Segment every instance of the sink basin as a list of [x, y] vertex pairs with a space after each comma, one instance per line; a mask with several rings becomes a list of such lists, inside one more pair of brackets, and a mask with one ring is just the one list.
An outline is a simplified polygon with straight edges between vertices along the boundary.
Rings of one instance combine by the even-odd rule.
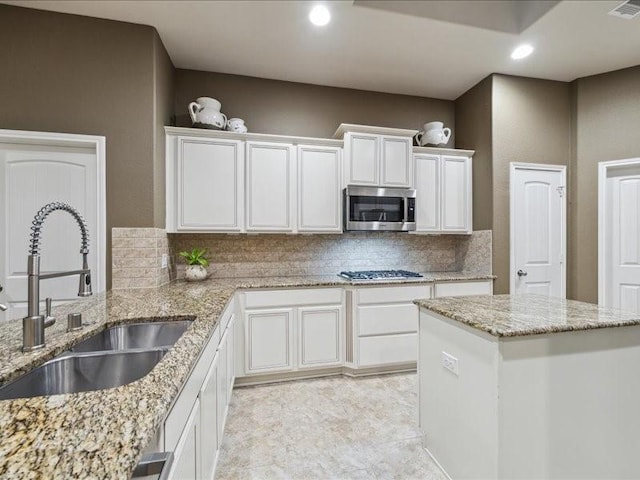
[[87, 339], [71, 348], [71, 352], [90, 352], [116, 350], [144, 349], [173, 346], [193, 321], [187, 320], [183, 321], [140, 323], [117, 326], [107, 329]]
[[168, 349], [157, 349], [148, 351], [114, 352], [106, 352], [87, 354], [63, 356], [59, 358], [55, 358], [5, 386], [0, 388], [0, 400], [89, 391], [111, 388], [127, 384], [137, 380], [147, 375], [166, 353]]

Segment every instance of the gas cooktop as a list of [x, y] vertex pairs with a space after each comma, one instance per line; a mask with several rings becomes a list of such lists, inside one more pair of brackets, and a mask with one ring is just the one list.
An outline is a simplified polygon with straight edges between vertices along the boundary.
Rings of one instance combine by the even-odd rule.
[[367, 281], [386, 280], [399, 280], [413, 278], [421, 278], [423, 275], [413, 272], [402, 270], [376, 270], [372, 271], [343, 271], [338, 276], [351, 280]]

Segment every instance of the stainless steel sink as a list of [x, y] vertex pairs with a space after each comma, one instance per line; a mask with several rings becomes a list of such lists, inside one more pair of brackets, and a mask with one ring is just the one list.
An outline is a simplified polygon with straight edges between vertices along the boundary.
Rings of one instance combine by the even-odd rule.
[[80, 392], [112, 388], [130, 383], [147, 375], [166, 353], [168, 349], [156, 349], [146, 351], [112, 352], [89, 353], [63, 356], [53, 359], [0, 389], [0, 400]]
[[116, 350], [144, 349], [173, 346], [193, 321], [187, 320], [183, 321], [140, 323], [117, 326], [109, 328], [85, 340], [72, 348], [71, 352], [90, 352]]

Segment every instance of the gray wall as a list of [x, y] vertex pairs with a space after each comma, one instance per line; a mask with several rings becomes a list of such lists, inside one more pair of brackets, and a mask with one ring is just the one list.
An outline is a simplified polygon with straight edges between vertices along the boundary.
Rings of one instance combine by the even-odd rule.
[[[322, 86], [200, 71], [176, 69], [176, 97], [175, 108], [178, 126], [192, 126], [187, 110], [188, 103], [201, 96], [214, 97], [222, 103], [222, 111], [230, 117], [244, 118], [250, 131], [256, 132], [330, 138], [341, 123], [351, 123], [414, 129], [418, 130], [428, 121], [440, 120], [450, 127], [454, 127], [454, 101]], [[453, 146], [455, 141], [453, 135], [448, 146]]]
[[458, 131], [458, 144], [467, 148], [475, 148], [478, 152], [474, 158], [474, 229], [493, 229], [493, 273], [498, 277], [494, 284], [494, 293], [509, 293], [510, 259], [509, 178], [511, 162], [543, 163], [569, 166], [572, 152], [571, 138], [572, 126], [571, 89], [568, 83], [494, 74], [482, 81], [456, 100], [456, 127]]
[[636, 157], [640, 157], [640, 66], [579, 79], [574, 82], [575, 120], [575, 147], [571, 170], [575, 173], [571, 193], [573, 212], [571, 236], [572, 252], [569, 275], [573, 282], [570, 293], [572, 298], [596, 303], [598, 298], [597, 239], [597, 212], [598, 208], [597, 189], [598, 176], [597, 167], [598, 162]]
[[175, 88], [175, 69], [169, 56], [158, 34], [154, 31], [153, 51], [154, 55], [154, 115], [153, 119], [154, 137], [153, 182], [154, 193], [153, 198], [153, 208], [154, 218], [153, 225], [158, 228], [165, 228], [166, 198], [165, 178], [166, 174], [165, 163], [165, 149], [166, 145], [164, 127], [170, 124], [173, 113], [173, 107]]
[[[168, 119], [167, 109], [172, 109], [171, 85], [165, 82], [168, 58], [152, 27], [79, 16], [0, 5], [0, 63], [2, 70], [0, 77], [0, 128], [100, 135], [106, 136], [107, 228], [157, 225], [154, 209], [163, 204], [164, 186], [154, 185], [159, 179], [159, 166], [164, 156], [154, 121], [165, 123]], [[154, 100], [155, 87], [168, 100], [161, 102]], [[108, 235], [107, 265], [110, 266], [110, 239]], [[110, 267], [106, 278], [110, 286]]]
[[493, 224], [493, 201], [492, 106], [492, 89], [493, 77], [490, 75], [464, 94], [455, 101], [455, 128], [457, 136], [456, 142], [458, 148], [470, 149], [475, 150], [473, 161], [473, 230], [480, 230], [491, 229]]
[[509, 293], [510, 261], [509, 257], [510, 245], [509, 196], [510, 162], [522, 162], [561, 165], [569, 166], [571, 159], [571, 104], [570, 87], [569, 83], [501, 75], [493, 75], [493, 187], [493, 251], [499, 253], [494, 256], [493, 271], [498, 277], [494, 285], [496, 293]]

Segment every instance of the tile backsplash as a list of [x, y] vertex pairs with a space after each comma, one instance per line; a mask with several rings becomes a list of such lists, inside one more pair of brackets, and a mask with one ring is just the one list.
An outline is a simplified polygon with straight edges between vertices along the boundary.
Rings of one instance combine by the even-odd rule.
[[[148, 288], [163, 285], [175, 278], [175, 272], [169, 249], [168, 237], [164, 229], [152, 228], [112, 228], [112, 289], [135, 288]], [[167, 268], [162, 268], [162, 260], [163, 254], [167, 256], [168, 263]]]
[[169, 244], [176, 267], [177, 278], [183, 277], [184, 263], [176, 258], [177, 252], [197, 247], [207, 249], [210, 262], [209, 273], [213, 278], [251, 276], [255, 277], [317, 275], [335, 275], [342, 270], [401, 269], [423, 272], [467, 271], [486, 274], [491, 274], [491, 231], [479, 231], [469, 235], [412, 235], [404, 233], [366, 233], [334, 235], [280, 235], [168, 234]]

